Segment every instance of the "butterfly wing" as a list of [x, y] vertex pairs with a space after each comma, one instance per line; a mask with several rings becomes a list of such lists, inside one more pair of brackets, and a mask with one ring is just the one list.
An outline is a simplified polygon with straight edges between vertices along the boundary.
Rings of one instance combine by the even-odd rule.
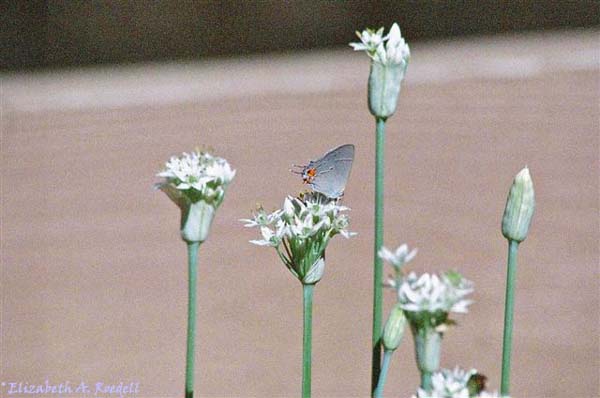
[[316, 174], [312, 181], [311, 185], [312, 189], [334, 199], [339, 197], [343, 194], [351, 169], [354, 158], [355, 147], [351, 144], [345, 144], [333, 149], [328, 152], [320, 159], [314, 162], [313, 166], [316, 170]]

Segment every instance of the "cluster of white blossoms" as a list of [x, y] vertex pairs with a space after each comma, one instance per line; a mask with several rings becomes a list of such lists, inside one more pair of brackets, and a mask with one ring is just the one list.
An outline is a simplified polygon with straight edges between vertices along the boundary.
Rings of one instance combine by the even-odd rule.
[[364, 50], [374, 61], [385, 65], [394, 64], [398, 65], [407, 63], [410, 56], [410, 51], [409, 47], [402, 36], [398, 24], [394, 22], [388, 35], [384, 37], [383, 34], [384, 29], [383, 27], [375, 31], [371, 29], [366, 29], [362, 32], [355, 32], [361, 41], [360, 43], [349, 43], [355, 51], [360, 51]]
[[163, 183], [158, 184], [159, 188], [165, 191], [165, 188], [169, 189], [169, 196], [173, 195], [173, 188], [183, 193], [187, 198], [193, 202], [200, 200], [219, 203], [223, 197], [225, 188], [231, 181], [235, 175], [235, 170], [233, 170], [225, 159], [214, 156], [208, 153], [196, 151], [191, 153], [184, 153], [179, 157], [172, 157], [165, 165], [165, 169], [156, 175], [166, 179]]
[[400, 269], [407, 263], [414, 259], [417, 253], [417, 249], [415, 248], [409, 252], [407, 244], [402, 244], [393, 252], [385, 247], [381, 247], [377, 255], [382, 259], [388, 262], [396, 269]]
[[309, 238], [318, 237], [322, 239], [329, 239], [338, 233], [347, 238], [352, 237], [355, 233], [347, 231], [348, 223], [348, 216], [342, 212], [350, 209], [346, 207], [338, 205], [333, 201], [327, 202], [305, 200], [288, 196], [284, 202], [283, 209], [277, 210], [271, 213], [267, 213], [261, 208], [256, 211], [252, 219], [242, 219], [246, 227], [260, 227], [263, 239], [249, 241], [252, 243], [261, 246], [279, 247], [285, 240], [291, 243], [301, 243]]
[[464, 370], [456, 366], [453, 370], [446, 369], [436, 372], [432, 375], [432, 389], [429, 393], [420, 387], [415, 395], [411, 398], [498, 398], [498, 393], [491, 393], [483, 391], [471, 394], [469, 390], [469, 382], [472, 377], [478, 373], [475, 369], [468, 370]]
[[179, 157], [173, 157], [166, 162], [165, 169], [156, 175], [165, 179], [154, 186], [166, 194], [181, 210], [181, 237], [187, 242], [203, 242], [207, 239], [211, 224], [217, 209], [224, 199], [225, 191], [235, 174], [226, 160], [219, 157], [213, 156], [208, 153], [196, 151], [191, 153], [184, 153]]
[[473, 283], [465, 279], [458, 273], [453, 271], [449, 271], [440, 276], [426, 273], [419, 277], [413, 272], [404, 278], [397, 290], [399, 303], [405, 311], [414, 312], [426, 312], [430, 313], [441, 312], [447, 313], [451, 312], [466, 313], [468, 305], [473, 301], [464, 298], [473, 291]]
[[[280, 257], [289, 270], [304, 283], [308, 283], [306, 277], [314, 267], [324, 267], [323, 254], [330, 239], [338, 234], [348, 238], [356, 234], [347, 230], [349, 222], [347, 215], [342, 213], [350, 209], [342, 206], [320, 194], [313, 194], [300, 198], [286, 197], [283, 208], [270, 213], [266, 212], [261, 208], [256, 211], [252, 219], [242, 219], [246, 227], [260, 227], [262, 239], [249, 241], [260, 246], [270, 246], [276, 249]], [[317, 282], [322, 274], [321, 268], [317, 274]]]

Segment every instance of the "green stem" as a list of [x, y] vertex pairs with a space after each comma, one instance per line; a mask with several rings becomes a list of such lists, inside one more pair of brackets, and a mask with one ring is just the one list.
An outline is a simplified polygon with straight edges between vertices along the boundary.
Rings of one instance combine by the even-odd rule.
[[310, 284], [311, 285], [303, 285], [303, 362], [302, 385], [302, 398], [311, 398], [311, 362], [312, 340], [312, 309], [314, 285]]
[[188, 308], [187, 331], [186, 367], [185, 386], [185, 398], [193, 398], [194, 380], [194, 365], [195, 343], [196, 313], [197, 267], [197, 263], [198, 251], [200, 242], [187, 242], [188, 256]]
[[424, 371], [422, 371], [421, 374], [421, 388], [427, 392], [431, 392], [432, 388], [432, 373]]
[[376, 118], [376, 154], [375, 185], [375, 209], [374, 254], [374, 284], [373, 307], [372, 348], [372, 370], [371, 391], [374, 393], [377, 386], [381, 369], [381, 342], [382, 320], [382, 303], [383, 299], [382, 290], [382, 262], [378, 255], [378, 253], [383, 243], [383, 207], [384, 173], [384, 152], [385, 122], [385, 118]]
[[514, 309], [514, 295], [516, 275], [518, 246], [519, 242], [513, 240], [509, 240], [508, 253], [508, 263], [505, 306], [503, 342], [502, 362], [501, 385], [501, 396], [509, 396], [510, 384], [511, 353], [512, 345], [513, 315]]
[[387, 377], [390, 362], [393, 352], [392, 350], [384, 350], [383, 362], [377, 386], [374, 392], [374, 398], [382, 398], [383, 394], [384, 387]]

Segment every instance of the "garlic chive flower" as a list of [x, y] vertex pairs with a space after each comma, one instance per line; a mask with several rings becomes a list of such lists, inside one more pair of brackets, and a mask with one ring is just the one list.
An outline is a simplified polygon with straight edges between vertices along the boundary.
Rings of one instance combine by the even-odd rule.
[[355, 51], [366, 51], [372, 58], [376, 53], [378, 48], [384, 41], [383, 32], [385, 28], [382, 27], [376, 31], [368, 28], [361, 32], [357, 31], [355, 32], [358, 37], [361, 41], [360, 43], [348, 43]]
[[365, 50], [371, 59], [371, 69], [369, 79], [369, 107], [371, 112], [375, 117], [385, 119], [392, 115], [396, 109], [401, 83], [404, 78], [410, 56], [410, 50], [401, 34], [398, 24], [394, 22], [387, 36], [382, 37], [383, 27], [376, 31], [369, 29], [364, 30], [359, 36], [361, 43], [349, 43], [356, 50]]
[[421, 373], [421, 388], [427, 391], [431, 390], [432, 375], [439, 370], [442, 337], [447, 328], [452, 322], [449, 318], [449, 312], [467, 313], [467, 307], [472, 301], [464, 298], [473, 291], [473, 284], [454, 271], [449, 271], [439, 276], [435, 274], [424, 274], [419, 277], [413, 272], [403, 278], [401, 284], [397, 287], [398, 301], [410, 324], [415, 342], [415, 353], [417, 366]]
[[350, 209], [340, 205], [321, 194], [305, 195], [302, 199], [288, 196], [284, 201], [283, 208], [272, 213], [268, 214], [261, 208], [254, 215], [254, 219], [242, 219], [247, 227], [259, 227], [262, 239], [249, 241], [260, 246], [270, 246], [275, 248], [280, 258], [293, 275], [305, 284], [315, 284], [321, 279], [324, 269], [324, 256], [325, 250], [331, 238], [339, 234], [349, 239], [354, 233], [348, 231], [348, 216], [342, 213]]
[[404, 244], [399, 247], [393, 252], [385, 247], [381, 247], [380, 251], [378, 253], [379, 257], [388, 262], [395, 268], [399, 269], [403, 267], [406, 263], [410, 262], [415, 257], [417, 253], [417, 249], [413, 249], [409, 253], [407, 244]]
[[254, 213], [254, 217], [251, 219], [242, 219], [239, 221], [245, 222], [245, 227], [262, 227], [272, 225], [276, 221], [277, 221], [280, 215], [278, 211], [270, 214], [265, 211], [262, 207], [258, 207], [258, 209]]
[[432, 390], [428, 392], [421, 388], [419, 388], [416, 395], [411, 398], [471, 398], [498, 398], [497, 393], [490, 393], [483, 391], [475, 395], [470, 395], [468, 386], [469, 380], [478, 372], [474, 369], [464, 370], [456, 366], [453, 370], [443, 369], [433, 374], [432, 379]]
[[[404, 279], [397, 292], [399, 302], [409, 318], [411, 313], [448, 314], [449, 312], [466, 313], [468, 305], [473, 301], [464, 298], [473, 291], [473, 283], [465, 279], [458, 273], [453, 271], [449, 271], [439, 276], [435, 274], [430, 274], [426, 273], [418, 277], [413, 271]], [[439, 323], [436, 321], [430, 326], [436, 326], [444, 322], [446, 317], [442, 316]], [[433, 320], [436, 317], [427, 317]]]
[[432, 376], [432, 390], [428, 392], [420, 388], [417, 392], [416, 398], [469, 398], [470, 396], [467, 384], [472, 375], [478, 372], [474, 369], [466, 371], [457, 367], [453, 370], [443, 369], [441, 371], [435, 372]]
[[166, 162], [164, 170], [157, 174], [163, 181], [155, 185], [161, 190], [181, 209], [181, 236], [187, 242], [202, 242], [206, 239], [216, 210], [222, 202], [227, 187], [235, 175], [235, 170], [233, 170], [225, 159], [203, 152], [196, 151], [191, 153], [184, 153], [179, 157], [173, 157]]
[[366, 51], [370, 58], [374, 61], [385, 65], [400, 64], [405, 67], [410, 55], [410, 50], [404, 39], [401, 35], [399, 24], [395, 23], [392, 26], [388, 35], [384, 37], [383, 34], [384, 28], [382, 27], [376, 31], [368, 28], [361, 32], [355, 32], [361, 41], [360, 43], [348, 43], [356, 51]]
[[387, 280], [384, 284], [384, 286], [394, 288], [400, 285], [403, 275], [403, 268], [406, 264], [414, 259], [417, 253], [417, 248], [414, 249], [409, 252], [407, 244], [402, 244], [393, 252], [385, 247], [381, 247], [378, 253], [378, 255], [381, 259], [386, 261], [391, 264], [394, 269], [394, 277]]

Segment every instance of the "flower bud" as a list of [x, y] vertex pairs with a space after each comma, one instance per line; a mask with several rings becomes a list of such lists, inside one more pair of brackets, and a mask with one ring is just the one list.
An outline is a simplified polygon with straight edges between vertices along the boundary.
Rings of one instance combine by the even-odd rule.
[[188, 243], [205, 241], [207, 237], [216, 210], [222, 203], [226, 188], [236, 174], [225, 159], [213, 156], [207, 153], [198, 152], [184, 153], [179, 157], [172, 157], [165, 165], [165, 169], [156, 175], [165, 179], [154, 187], [160, 189], [180, 208], [181, 214], [180, 230], [182, 239]]
[[395, 305], [391, 312], [384, 328], [382, 341], [385, 350], [393, 351], [397, 349], [401, 342], [404, 332], [406, 324], [406, 319], [402, 309], [399, 305]]
[[533, 185], [529, 171], [527, 166], [516, 175], [509, 193], [502, 221], [502, 233], [507, 239], [519, 242], [523, 241], [527, 236], [535, 206], [535, 201]]

